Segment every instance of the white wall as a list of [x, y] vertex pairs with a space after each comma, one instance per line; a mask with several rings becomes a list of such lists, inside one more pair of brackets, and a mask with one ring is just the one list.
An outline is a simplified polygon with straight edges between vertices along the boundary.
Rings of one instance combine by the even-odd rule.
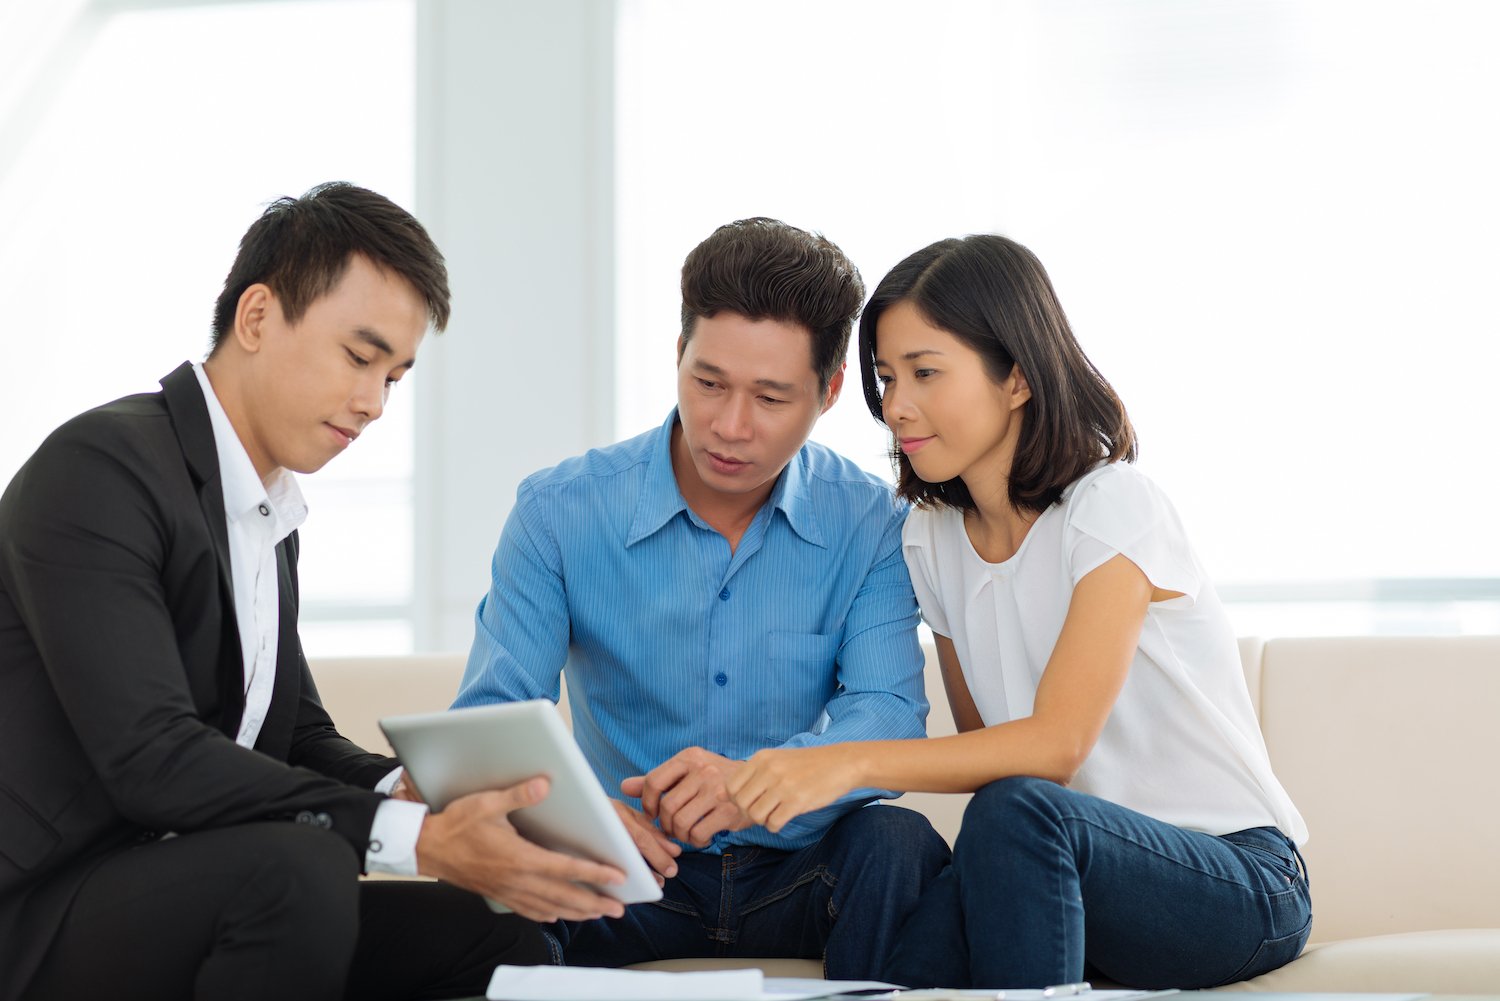
[[454, 297], [451, 328], [422, 348], [416, 451], [416, 648], [463, 651], [472, 639], [472, 610], [487, 586], [489, 559], [520, 480], [532, 471], [612, 439], [614, 414], [613, 105], [614, 3], [603, 0], [424, 0], [418, 6], [416, 211], [447, 256]]

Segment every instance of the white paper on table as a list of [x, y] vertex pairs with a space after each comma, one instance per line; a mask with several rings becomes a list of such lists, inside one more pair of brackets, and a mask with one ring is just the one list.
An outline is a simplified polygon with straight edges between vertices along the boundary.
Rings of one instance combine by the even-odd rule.
[[[837, 981], [797, 978], [766, 978], [756, 969], [691, 972], [663, 972], [604, 968], [537, 966], [533, 967], [501, 966], [494, 971], [486, 996], [489, 1001], [802, 1001], [841, 996], [877, 999], [883, 991], [899, 991], [901, 1001], [1125, 1001], [1172, 995], [1178, 991], [1107, 990], [1085, 991], [1069, 997], [1050, 999], [1042, 989], [970, 990], [938, 989], [902, 990], [891, 984], [874, 981]], [[1345, 995], [1318, 996], [1318, 1001], [1414, 1001], [1422, 995]], [[1307, 996], [1263, 995], [1281, 1001], [1307, 1001]]]
[[763, 974], [757, 969], [696, 972], [664, 972], [581, 967], [536, 966], [528, 967], [501, 965], [495, 970], [486, 993], [488, 1001], [762, 1001]]

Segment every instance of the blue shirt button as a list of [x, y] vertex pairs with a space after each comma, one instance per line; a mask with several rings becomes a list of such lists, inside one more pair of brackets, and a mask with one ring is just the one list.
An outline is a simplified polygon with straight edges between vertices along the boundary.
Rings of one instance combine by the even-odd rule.
[[717, 685], [724, 686], [727, 684], [727, 675], [721, 671], [720, 673], [716, 674], [714, 679]]
[[722, 600], [726, 600], [730, 597], [730, 593], [729, 589], [725, 588], [719, 594], [719, 598]]

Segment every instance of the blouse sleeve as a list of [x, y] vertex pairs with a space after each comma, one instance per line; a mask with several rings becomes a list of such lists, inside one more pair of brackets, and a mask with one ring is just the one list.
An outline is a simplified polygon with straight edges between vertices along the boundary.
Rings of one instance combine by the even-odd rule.
[[1187, 595], [1189, 603], [1195, 602], [1202, 582], [1198, 564], [1177, 512], [1163, 492], [1143, 474], [1128, 464], [1115, 462], [1081, 479], [1069, 501], [1067, 533], [1068, 559], [1072, 583], [1075, 587], [1086, 575], [1119, 553], [1136, 564], [1155, 587]]
[[935, 633], [947, 637], [952, 636], [938, 596], [936, 557], [938, 545], [935, 533], [939, 520], [936, 512], [916, 506], [910, 511], [903, 529], [903, 550], [914, 592], [924, 620]]

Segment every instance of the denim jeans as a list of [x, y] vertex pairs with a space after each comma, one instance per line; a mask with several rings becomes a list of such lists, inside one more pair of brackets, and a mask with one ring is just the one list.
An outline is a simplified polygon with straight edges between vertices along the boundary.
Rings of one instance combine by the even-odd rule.
[[793, 852], [754, 846], [731, 846], [721, 855], [687, 851], [678, 858], [678, 875], [666, 881], [663, 900], [629, 906], [623, 918], [557, 923], [547, 929], [558, 939], [568, 965], [613, 967], [654, 960], [682, 958], [822, 958], [826, 976], [842, 979], [873, 978], [893, 946], [897, 932], [917, 904], [923, 890], [950, 860], [947, 846], [923, 815], [897, 807], [875, 805], [853, 811], [835, 822], [817, 843]]
[[1075, 982], [1090, 976], [1140, 988], [1200, 988], [1246, 979], [1290, 963], [1304, 946], [1311, 922], [1308, 882], [1296, 847], [1275, 828], [1258, 828], [1217, 836], [1183, 830], [1098, 798], [1036, 778], [1008, 778], [979, 789], [965, 814], [951, 866], [930, 886], [900, 937], [882, 979], [914, 987], [1023, 988]]

